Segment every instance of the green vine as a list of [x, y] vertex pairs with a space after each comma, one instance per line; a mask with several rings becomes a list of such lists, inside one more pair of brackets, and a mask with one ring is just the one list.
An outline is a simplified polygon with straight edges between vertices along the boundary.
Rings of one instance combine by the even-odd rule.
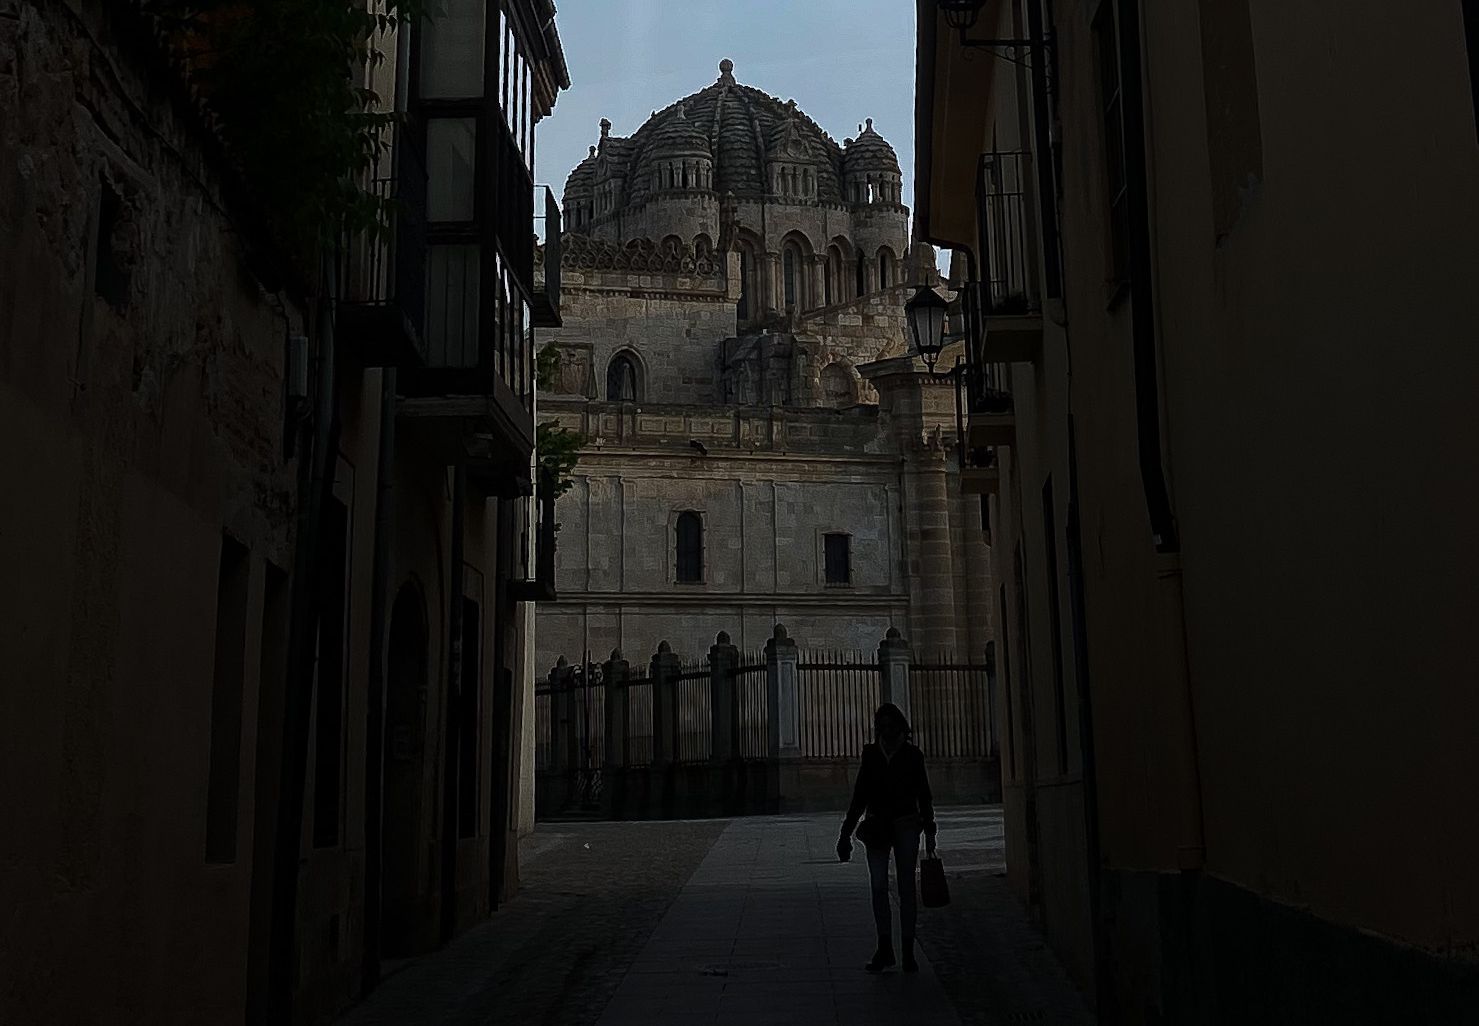
[[307, 267], [324, 246], [333, 247], [345, 233], [376, 232], [387, 222], [388, 200], [367, 191], [369, 172], [388, 146], [388, 132], [396, 116], [373, 89], [365, 87], [366, 69], [383, 65], [399, 24], [427, 13], [424, 0], [188, 0], [137, 0], [141, 8], [163, 28], [185, 63], [190, 82], [214, 116], [234, 162], [262, 208], [269, 232], [290, 257]]
[[[552, 421], [539, 423], [536, 432], [536, 450], [542, 479], [552, 483], [553, 497], [557, 499], [573, 487], [572, 473], [578, 462], [580, 450], [590, 441], [582, 434]], [[536, 353], [536, 384], [541, 393], [555, 390], [560, 368], [560, 353], [554, 342], [549, 342]]]

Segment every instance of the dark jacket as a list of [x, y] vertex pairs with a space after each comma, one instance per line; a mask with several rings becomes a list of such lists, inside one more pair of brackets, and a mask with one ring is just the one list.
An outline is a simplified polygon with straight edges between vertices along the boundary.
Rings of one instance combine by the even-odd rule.
[[877, 816], [891, 822], [901, 817], [918, 814], [926, 836], [934, 836], [936, 829], [932, 797], [922, 751], [911, 743], [905, 742], [890, 760], [877, 743], [865, 746], [853, 796], [842, 831], [844, 836], [851, 835], [864, 811], [870, 816]]

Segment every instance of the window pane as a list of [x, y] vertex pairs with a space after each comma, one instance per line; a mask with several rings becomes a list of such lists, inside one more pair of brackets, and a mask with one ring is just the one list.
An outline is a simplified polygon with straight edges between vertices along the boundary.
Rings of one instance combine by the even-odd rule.
[[429, 120], [427, 124], [428, 196], [427, 201], [428, 218], [432, 221], [449, 222], [473, 221], [475, 215], [476, 121], [470, 118]]
[[441, 0], [441, 4], [433, 4], [428, 17], [421, 26], [420, 83], [422, 97], [434, 99], [476, 98], [483, 95], [483, 72], [485, 32], [485, 0]]
[[479, 286], [480, 247], [476, 245], [438, 245], [429, 248], [427, 269], [426, 336], [429, 366], [444, 368], [467, 368], [477, 366], [478, 359]]
[[678, 518], [676, 527], [677, 561], [677, 580], [681, 583], [699, 583], [702, 579], [702, 521], [697, 513], [690, 511], [681, 514]]
[[850, 584], [850, 536], [845, 534], [829, 534], [824, 536], [824, 567], [826, 584]]

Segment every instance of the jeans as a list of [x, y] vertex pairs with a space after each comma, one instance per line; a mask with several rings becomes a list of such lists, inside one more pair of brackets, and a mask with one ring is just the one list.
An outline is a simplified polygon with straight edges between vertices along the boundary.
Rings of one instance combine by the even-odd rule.
[[890, 854], [894, 855], [897, 875], [902, 939], [907, 947], [915, 937], [917, 914], [916, 889], [916, 872], [920, 841], [920, 829], [917, 822], [903, 821], [895, 825], [892, 843], [886, 847], [867, 847], [866, 852], [870, 875], [872, 907], [880, 943], [892, 943], [891, 913], [888, 892], [888, 873]]

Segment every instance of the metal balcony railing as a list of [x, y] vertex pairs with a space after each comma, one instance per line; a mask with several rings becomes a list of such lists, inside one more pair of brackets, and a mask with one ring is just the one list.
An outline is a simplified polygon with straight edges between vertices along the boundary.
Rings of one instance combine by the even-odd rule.
[[[426, 211], [427, 175], [424, 158], [403, 131], [398, 135], [393, 155], [371, 169], [365, 187], [378, 205], [379, 224], [346, 238], [341, 249], [340, 304], [361, 317], [370, 335], [396, 336], [414, 348], [421, 361], [427, 357], [423, 330], [426, 305], [425, 269], [427, 256]], [[384, 343], [394, 346], [396, 341], [386, 338]]]
[[547, 186], [536, 186], [534, 227], [536, 242], [543, 250], [543, 259], [535, 270], [533, 303], [536, 327], [557, 327], [561, 325], [560, 313], [562, 234], [562, 213], [552, 189]]
[[1031, 247], [1031, 154], [1025, 151], [983, 153], [980, 158], [977, 181], [977, 228], [981, 261], [980, 276], [985, 287], [980, 290], [981, 313], [985, 316], [1025, 313], [1040, 308], [1040, 298], [1036, 280], [1036, 256]]

